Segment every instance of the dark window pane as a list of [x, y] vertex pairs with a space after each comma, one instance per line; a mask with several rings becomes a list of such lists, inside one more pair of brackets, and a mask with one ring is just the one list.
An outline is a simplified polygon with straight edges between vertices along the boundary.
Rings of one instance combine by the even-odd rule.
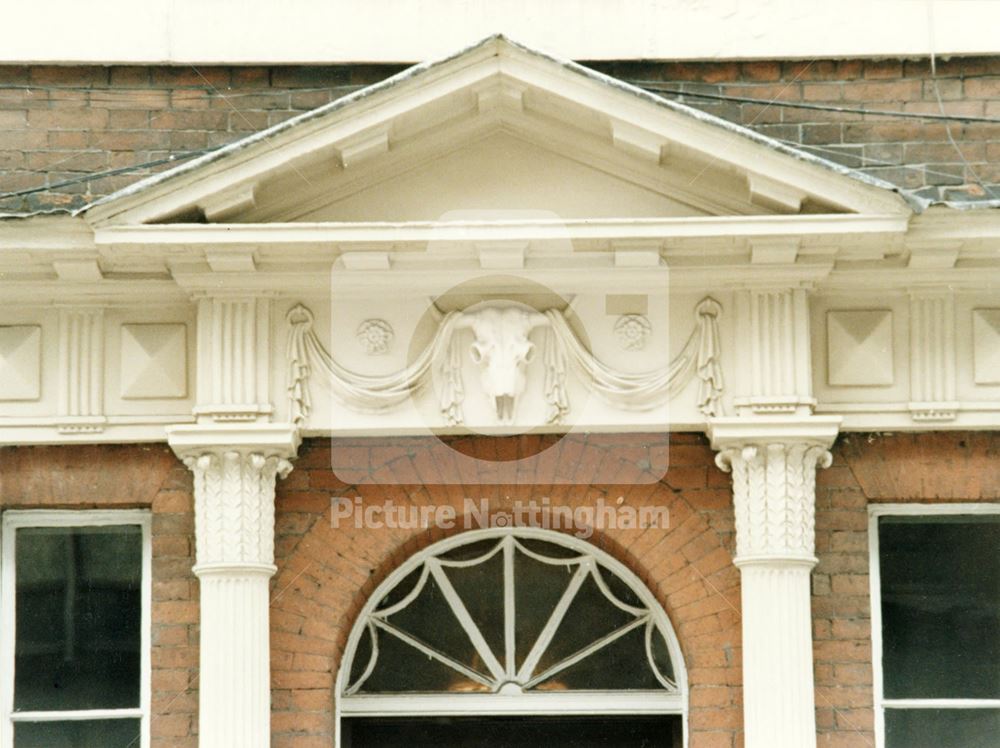
[[610, 593], [621, 603], [638, 608], [645, 608], [646, 606], [632, 588], [610, 570], [598, 564], [596, 572], [607, 587]]
[[16, 608], [15, 711], [139, 707], [141, 618], [142, 534], [139, 526], [110, 526], [106, 527], [41, 527], [16, 530]]
[[1000, 748], [1000, 709], [925, 709], [913, 710], [887, 709], [885, 717], [887, 748]]
[[517, 537], [517, 543], [529, 551], [551, 559], [574, 559], [581, 556], [581, 552], [575, 549], [559, 545], [548, 541], [527, 537]]
[[[418, 596], [404, 608], [388, 617], [388, 622], [431, 648], [484, 675], [490, 671], [482, 661], [469, 637], [453, 612], [435, 579], [429, 576]], [[427, 655], [420, 654], [424, 659]]]
[[884, 685], [886, 698], [1000, 698], [1000, 517], [943, 515], [934, 517], [882, 517], [879, 522]]
[[402, 580], [379, 601], [376, 610], [380, 611], [393, 606], [399, 603], [404, 599], [414, 590], [421, 580], [423, 571], [422, 565], [410, 573]]
[[373, 636], [377, 636], [377, 632], [373, 634], [372, 630], [367, 626], [361, 633], [355, 652], [353, 661], [351, 667], [347, 688], [352, 688], [361, 679], [369, 665], [373, 654]]
[[359, 693], [442, 692], [475, 692], [490, 691], [487, 687], [470, 679], [448, 666], [428, 656], [386, 631], [377, 629], [379, 654], [372, 672], [359, 689]]
[[487, 539], [476, 541], [458, 546], [439, 555], [440, 558], [446, 561], [471, 561], [488, 555], [500, 545], [502, 541], [496, 538], [487, 538]]
[[537, 689], [550, 691], [577, 690], [651, 690], [663, 688], [650, 667], [645, 647], [645, 626], [639, 626], [598, 650], [539, 684]]
[[518, 551], [514, 558], [515, 580], [515, 667], [520, 668], [545, 626], [577, 569], [577, 565], [552, 565], [534, 559]]
[[640, 716], [641, 715], [596, 717], [488, 717], [382, 718], [349, 718], [342, 721], [343, 748], [408, 748], [433, 745], [437, 748], [536, 748], [541, 745], [547, 748], [654, 748], [679, 748], [682, 744], [681, 721], [678, 715]]
[[591, 575], [588, 575], [568, 608], [552, 641], [546, 649], [535, 670], [535, 674], [539, 674], [570, 657], [609, 634], [634, 621], [637, 616], [626, 612], [617, 607], [604, 595]]
[[499, 551], [489, 559], [480, 564], [467, 567], [444, 567], [444, 571], [491, 650], [499, 662], [503, 663], [505, 654], [504, 603], [504, 561], [503, 552]]
[[137, 748], [140, 744], [140, 721], [136, 719], [119, 719], [117, 720], [97, 720], [32, 723], [17, 723], [15, 727], [14, 746], [19, 748]]
[[663, 634], [658, 630], [654, 629], [650, 638], [650, 647], [654, 665], [659, 674], [672, 682], [676, 683], [676, 678], [667, 643]]

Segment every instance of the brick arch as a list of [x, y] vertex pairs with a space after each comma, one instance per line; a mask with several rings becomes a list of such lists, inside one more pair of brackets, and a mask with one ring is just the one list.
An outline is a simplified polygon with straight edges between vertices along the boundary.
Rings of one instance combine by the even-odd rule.
[[[562, 438], [554, 460], [572, 459], [565, 467], [575, 475], [586, 475], [596, 461], [620, 461], [611, 468], [624, 478], [618, 484], [569, 484], [439, 485], [421, 464], [420, 447], [406, 440], [358, 440], [355, 467], [361, 472], [412, 478], [402, 486], [344, 483], [344, 471], [331, 471], [329, 440], [315, 440], [305, 444], [296, 469], [277, 492], [277, 571], [272, 588], [272, 744], [278, 748], [333, 745], [335, 681], [347, 639], [360, 610], [382, 581], [411, 555], [447, 536], [467, 529], [460, 518], [455, 528], [358, 528], [351, 520], [335, 528], [331, 522], [331, 499], [382, 503], [390, 499], [403, 508], [452, 505], [462, 517], [465, 497], [486, 498], [492, 512], [500, 512], [517, 500], [549, 498], [552, 506], [577, 506], [602, 500], [634, 506], [665, 505], [671, 515], [669, 529], [605, 529], [596, 531], [588, 540], [622, 563], [645, 584], [668, 615], [679, 640], [688, 675], [690, 748], [735, 745], [741, 731], [739, 575], [732, 563], [732, 517], [727, 480], [712, 464], [712, 454], [701, 437], [670, 436], [671, 466], [661, 480], [634, 483], [636, 466], [650, 463], [642, 453], [662, 437], [619, 436], [596, 447], [584, 437]], [[519, 437], [478, 437], [470, 447], [485, 455], [518, 448]]]

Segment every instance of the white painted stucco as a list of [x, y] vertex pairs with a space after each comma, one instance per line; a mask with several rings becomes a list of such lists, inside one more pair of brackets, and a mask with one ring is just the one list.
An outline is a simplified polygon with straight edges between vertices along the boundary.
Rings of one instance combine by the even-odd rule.
[[983, 0], [805, 0], [436, 0], [174, 0], [94, 0], [85, 4], [69, 0], [48, 0], [42, 3], [5, 3], [0, 28], [0, 62], [81, 62], [262, 63], [410, 62], [437, 57], [482, 36], [502, 32], [528, 44], [575, 59], [656, 59], [884, 57], [993, 53], [1000, 47], [1000, 3]]

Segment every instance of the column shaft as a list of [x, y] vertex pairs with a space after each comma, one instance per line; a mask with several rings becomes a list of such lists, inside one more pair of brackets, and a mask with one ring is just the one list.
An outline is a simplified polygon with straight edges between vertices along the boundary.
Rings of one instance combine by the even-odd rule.
[[749, 748], [805, 748], [816, 745], [810, 597], [810, 568], [806, 565], [781, 565], [761, 562], [741, 566], [743, 633], [743, 669], [745, 730], [745, 745]]
[[213, 747], [266, 748], [270, 745], [269, 584], [270, 572], [211, 571], [199, 572], [201, 591], [201, 669], [199, 683], [200, 745]]

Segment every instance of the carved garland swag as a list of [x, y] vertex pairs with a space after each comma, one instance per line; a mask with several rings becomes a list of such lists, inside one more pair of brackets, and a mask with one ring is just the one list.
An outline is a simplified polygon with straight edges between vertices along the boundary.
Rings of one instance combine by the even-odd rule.
[[[661, 404], [682, 390], [695, 377], [698, 381], [698, 409], [706, 416], [721, 415], [722, 378], [718, 324], [721, 306], [708, 296], [696, 306], [697, 323], [679, 354], [665, 367], [638, 374], [622, 372], [597, 359], [579, 339], [560, 310], [550, 309], [537, 316], [544, 317], [545, 339], [543, 350], [545, 400], [548, 404], [547, 423], [560, 424], [570, 409], [566, 377], [572, 366], [602, 399], [624, 410], [646, 410]], [[313, 372], [319, 372], [334, 396], [348, 407], [364, 413], [383, 413], [397, 406], [425, 386], [437, 365], [442, 383], [439, 406], [444, 422], [453, 427], [464, 422], [462, 405], [465, 395], [459, 339], [466, 326], [465, 312], [452, 311], [443, 316], [432, 340], [409, 366], [393, 374], [373, 376], [356, 373], [339, 364], [326, 349], [313, 328], [313, 313], [300, 303], [288, 312], [289, 333], [287, 347], [290, 412], [294, 424], [304, 425], [312, 410], [310, 383]]]

